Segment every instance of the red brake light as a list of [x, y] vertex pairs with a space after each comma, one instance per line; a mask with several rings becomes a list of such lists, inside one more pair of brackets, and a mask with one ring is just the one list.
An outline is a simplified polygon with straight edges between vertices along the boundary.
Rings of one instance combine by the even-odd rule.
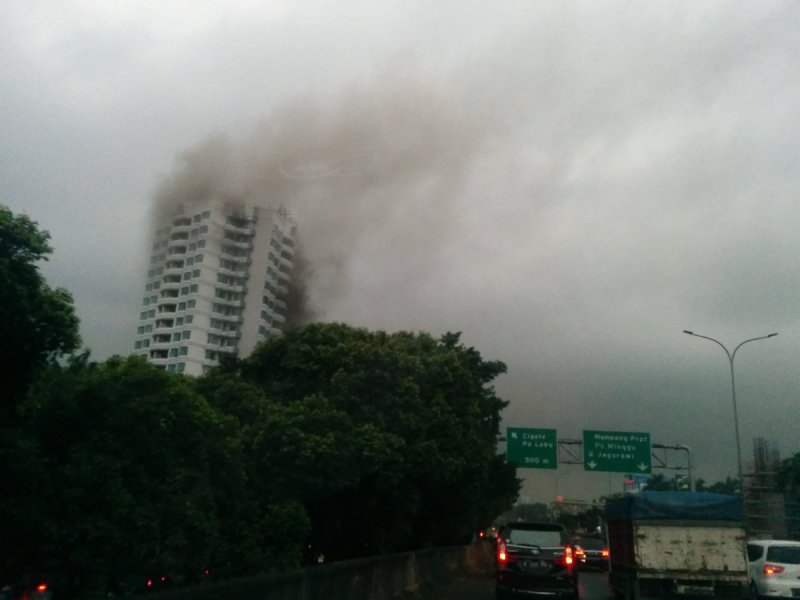
[[784, 567], [779, 565], [765, 564], [764, 569], [764, 573], [767, 575], [771, 575], [781, 573], [786, 569]]
[[573, 557], [573, 550], [571, 546], [566, 546], [565, 549], [565, 553], [564, 562], [566, 566], [570, 566], [572, 565], [574, 560]]
[[498, 537], [497, 554], [497, 562], [503, 563], [507, 562], [508, 558], [506, 544], [502, 539]]
[[609, 551], [607, 548], [603, 548], [601, 552], [601, 556], [604, 558], [609, 558]]
[[575, 555], [578, 557], [583, 556], [585, 555], [585, 551], [579, 546], [576, 546], [575, 549]]
[[43, 592], [47, 590], [47, 584], [43, 583], [41, 584], [39, 584], [36, 589], [37, 589], [38, 592]]

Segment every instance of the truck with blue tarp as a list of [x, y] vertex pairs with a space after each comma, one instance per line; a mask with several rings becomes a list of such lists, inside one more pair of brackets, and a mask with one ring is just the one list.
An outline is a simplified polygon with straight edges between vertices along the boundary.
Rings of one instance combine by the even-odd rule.
[[645, 491], [609, 501], [604, 508], [610, 556], [609, 569], [609, 583], [616, 596], [634, 600], [644, 597], [664, 597], [676, 595], [707, 596], [738, 599], [744, 597], [748, 581], [746, 541], [742, 503], [739, 497], [713, 493]]

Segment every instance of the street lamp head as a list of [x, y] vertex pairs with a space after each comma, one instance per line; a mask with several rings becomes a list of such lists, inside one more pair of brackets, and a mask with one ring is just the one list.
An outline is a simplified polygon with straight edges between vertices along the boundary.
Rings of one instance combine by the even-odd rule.
[[695, 334], [691, 331], [687, 330], [683, 330], [683, 333], [691, 335], [693, 335]]
[[772, 333], [767, 336], [769, 338], [774, 337], [778, 335], [778, 333]]

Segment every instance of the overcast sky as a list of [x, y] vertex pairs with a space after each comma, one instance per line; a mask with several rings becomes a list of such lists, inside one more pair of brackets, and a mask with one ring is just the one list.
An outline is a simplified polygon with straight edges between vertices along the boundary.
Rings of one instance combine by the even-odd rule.
[[[742, 445], [747, 460], [754, 435], [774, 440], [785, 458], [800, 449], [800, 235], [800, 2], [629, 2], [327, 1], [0, 1], [0, 202], [29, 215], [51, 233], [55, 253], [43, 269], [50, 282], [73, 292], [85, 342], [97, 359], [130, 352], [142, 295], [153, 205], [220, 194], [286, 205], [296, 217], [308, 261], [308, 308], [319, 318], [384, 330], [463, 331], [463, 341], [510, 368], [495, 387], [509, 401], [504, 426], [558, 428], [559, 438], [579, 438], [584, 428], [650, 432], [654, 443], [690, 445], [696, 475], [714, 481], [737, 472], [729, 364], [719, 345], [681, 333], [686, 328], [718, 339], [732, 350], [740, 341], [778, 331], [777, 338], [747, 344], [735, 357]], [[556, 493], [581, 499], [620, 488], [620, 476], [584, 475], [580, 467], [562, 466], [557, 472], [525, 471], [525, 497], [547, 501]]]

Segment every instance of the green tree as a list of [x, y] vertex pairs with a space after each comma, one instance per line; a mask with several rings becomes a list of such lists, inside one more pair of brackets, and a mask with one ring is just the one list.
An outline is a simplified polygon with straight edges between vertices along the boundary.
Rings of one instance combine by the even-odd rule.
[[46, 259], [52, 250], [49, 244], [49, 232], [39, 229], [37, 224], [25, 215], [14, 215], [9, 208], [0, 204], [0, 369], [3, 391], [0, 395], [0, 413], [6, 421], [12, 416], [11, 406], [19, 400], [25, 388], [31, 381], [35, 372], [54, 358], [75, 350], [79, 346], [78, 320], [74, 312], [71, 295], [61, 288], [50, 288], [40, 273], [37, 263]]
[[178, 583], [198, 578], [206, 568], [219, 577], [297, 566], [301, 558], [303, 540], [308, 531], [308, 518], [302, 505], [290, 498], [266, 504], [249, 492], [241, 439], [235, 419], [213, 408], [193, 387], [192, 380], [160, 370], [135, 357], [92, 363], [85, 356], [74, 358], [66, 367], [53, 366], [32, 389], [21, 410], [19, 454], [28, 451], [24, 472], [17, 472], [16, 481], [34, 480], [13, 491], [9, 504], [4, 505], [3, 539], [15, 539], [23, 549], [4, 570], [19, 573], [29, 570], [67, 573], [81, 581], [79, 592], [84, 597], [102, 596], [113, 582], [126, 582], [131, 589], [142, 585], [147, 577], [163, 576]]
[[666, 479], [665, 475], [661, 473], [657, 473], [652, 475], [647, 481], [646, 486], [647, 491], [673, 491], [675, 488], [675, 484], [673, 480]]
[[438, 340], [427, 334], [373, 332], [340, 324], [315, 324], [285, 333], [261, 346], [240, 368], [244, 377], [264, 390], [266, 395], [287, 406], [297, 406], [307, 415], [311, 409], [344, 413], [356, 431], [364, 427], [389, 446], [382, 455], [372, 443], [353, 448], [355, 453], [371, 460], [376, 469], [360, 475], [338, 492], [308, 504], [316, 534], [327, 540], [348, 540], [347, 532], [357, 531], [371, 551], [389, 551], [421, 545], [466, 542], [477, 527], [509, 506], [519, 488], [513, 469], [496, 459], [495, 447], [502, 408], [507, 404], [497, 397], [489, 384], [506, 369], [501, 362], [485, 361], [475, 349], [462, 346], [458, 334], [447, 334]]
[[778, 476], [778, 484], [780, 489], [786, 491], [800, 491], [800, 451], [791, 457], [783, 460], [780, 469]]

